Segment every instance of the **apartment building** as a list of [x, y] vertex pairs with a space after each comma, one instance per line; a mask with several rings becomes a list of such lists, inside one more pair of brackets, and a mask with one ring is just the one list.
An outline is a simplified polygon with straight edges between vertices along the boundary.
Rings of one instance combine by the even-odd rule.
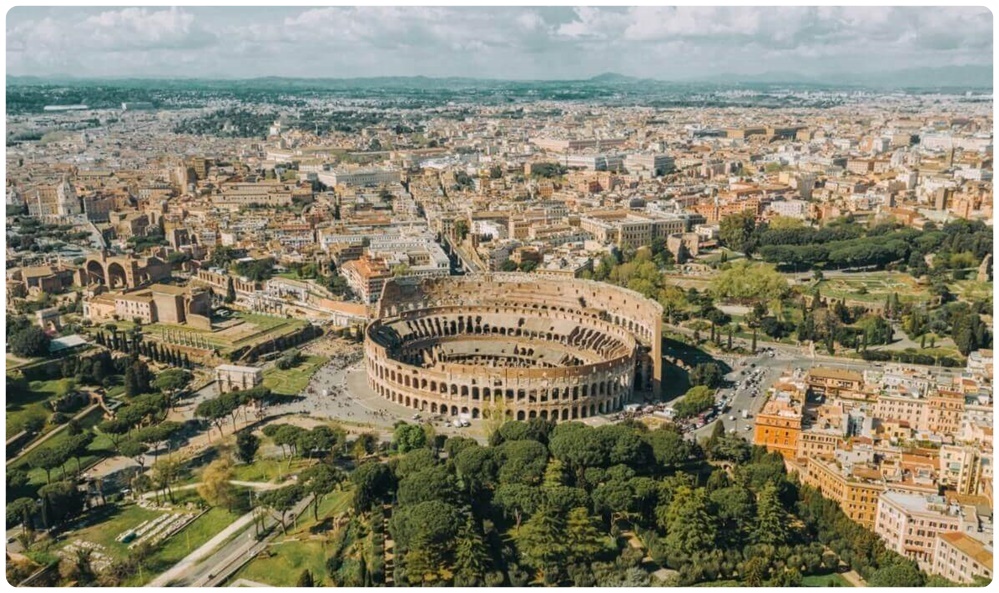
[[599, 242], [605, 244], [613, 244], [622, 249], [633, 248], [650, 245], [655, 238], [665, 240], [672, 234], [683, 233], [689, 230], [690, 218], [676, 215], [662, 215], [656, 216], [632, 213], [624, 211], [612, 211], [610, 212], [592, 212], [580, 218], [580, 228], [589, 233]]
[[874, 527], [877, 513], [878, 497], [885, 488], [880, 472], [872, 468], [851, 464], [845, 466], [833, 459], [805, 458], [801, 482], [817, 489], [826, 497], [837, 502], [847, 517], [869, 529]]
[[863, 399], [864, 378], [862, 374], [852, 371], [840, 369], [821, 367], [810, 369], [806, 377], [806, 382], [810, 391], [814, 394], [830, 397], [837, 397], [849, 399]]
[[932, 564], [929, 569], [930, 573], [942, 576], [950, 581], [963, 584], [971, 584], [979, 577], [987, 582], [992, 580], [993, 547], [963, 533], [957, 532], [939, 533], [936, 538]]
[[355, 294], [359, 296], [364, 303], [376, 303], [380, 297], [385, 281], [393, 276], [384, 258], [372, 258], [363, 254], [359, 259], [346, 262], [341, 266], [341, 272], [344, 278]]
[[793, 459], [797, 456], [798, 444], [802, 429], [802, 404], [800, 400], [793, 399], [789, 393], [779, 392], [774, 397], [770, 399], [756, 416], [753, 444], [766, 447], [769, 452], [778, 452], [786, 459]]
[[880, 497], [874, 529], [875, 533], [884, 540], [888, 548], [917, 562], [922, 570], [926, 570], [932, 565], [936, 538], [939, 533], [961, 531], [960, 507], [949, 504], [942, 496], [923, 496], [898, 492], [884, 492]]

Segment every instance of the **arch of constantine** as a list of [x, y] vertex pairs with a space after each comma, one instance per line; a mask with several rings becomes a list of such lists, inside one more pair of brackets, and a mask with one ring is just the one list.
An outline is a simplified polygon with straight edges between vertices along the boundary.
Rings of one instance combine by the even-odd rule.
[[365, 350], [369, 386], [381, 396], [407, 407], [435, 414], [481, 418], [501, 414], [510, 419], [524, 420], [537, 417], [558, 420], [583, 418], [620, 409], [634, 392], [658, 392], [661, 375], [661, 305], [632, 291], [597, 282], [522, 274], [490, 274], [461, 277], [433, 278], [396, 278], [385, 283], [375, 320], [366, 329]]

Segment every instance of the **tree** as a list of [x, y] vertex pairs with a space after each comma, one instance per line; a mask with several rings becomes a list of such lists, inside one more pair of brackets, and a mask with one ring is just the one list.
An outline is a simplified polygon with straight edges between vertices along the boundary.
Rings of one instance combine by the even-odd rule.
[[583, 507], [575, 507], [568, 513], [566, 530], [569, 562], [592, 562], [593, 558], [604, 548], [603, 539], [594, 520], [587, 509]]
[[455, 552], [454, 570], [456, 586], [478, 586], [483, 584], [484, 578], [490, 567], [490, 556], [482, 534], [476, 527], [472, 514], [468, 513], [462, 527], [458, 530]]
[[400, 504], [411, 505], [430, 500], [440, 500], [449, 501], [457, 498], [457, 489], [452, 474], [443, 466], [431, 466], [409, 475], [399, 481], [397, 492], [397, 497]]
[[405, 453], [409, 451], [427, 446], [427, 441], [425, 431], [419, 426], [400, 422], [396, 427], [393, 434], [393, 444], [400, 453]]
[[788, 527], [789, 522], [787, 514], [780, 500], [777, 486], [772, 482], [768, 482], [759, 491], [757, 495], [757, 512], [753, 535], [753, 542], [778, 546], [783, 545], [789, 541], [790, 535]]
[[23, 358], [27, 358], [47, 356], [49, 352], [49, 345], [51, 341], [48, 335], [37, 326], [30, 325], [13, 334], [8, 337], [8, 346], [11, 352], [17, 356]]
[[224, 298], [224, 302], [228, 304], [234, 303], [236, 300], [236, 294], [234, 286], [234, 281], [231, 276], [227, 276], [226, 293]]
[[130, 438], [120, 444], [118, 450], [121, 455], [133, 458], [140, 466], [140, 470], [144, 469], [145, 459], [145, 455], [149, 449], [148, 445], [133, 438]]
[[271, 490], [261, 493], [257, 499], [260, 504], [276, 513], [283, 532], [287, 535], [286, 514], [293, 509], [296, 504], [302, 499], [305, 494], [305, 490], [301, 484], [292, 484], [273, 490]]
[[469, 225], [467, 220], [463, 218], [460, 218], [455, 221], [454, 226], [454, 232], [458, 242], [463, 242], [467, 236], [469, 232]]
[[719, 526], [718, 534], [722, 542], [727, 547], [740, 547], [745, 542], [756, 519], [755, 501], [752, 491], [740, 485], [730, 485], [713, 491], [709, 495]]
[[502, 461], [499, 471], [499, 479], [501, 483], [520, 483], [530, 485], [539, 485], [547, 464], [548, 454], [547, 448], [541, 443], [531, 440], [516, 440], [503, 443], [498, 450]]
[[244, 463], [251, 464], [260, 445], [260, 439], [249, 430], [245, 429], [236, 433], [236, 453], [238, 458]]
[[705, 444], [705, 449], [710, 455], [717, 444], [725, 435], [726, 432], [724, 423], [719, 419], [714, 425], [711, 433]]
[[296, 587], [316, 587], [311, 572], [306, 568], [300, 575], [296, 584]]
[[880, 568], [875, 571], [868, 580], [868, 585], [876, 587], [922, 587], [925, 583], [925, 576], [916, 566], [912, 561], [900, 559], [897, 562]]
[[714, 403], [714, 392], [706, 386], [695, 386], [688, 390], [680, 401], [675, 404], [674, 408], [677, 418], [688, 418], [696, 415], [710, 408]]
[[231, 510], [236, 499], [234, 487], [229, 483], [233, 476], [232, 463], [226, 458], [214, 460], [203, 472], [201, 482], [197, 488], [198, 494], [208, 503], [213, 506], [223, 506]]
[[77, 473], [82, 473], [81, 458], [89, 453], [89, 447], [96, 437], [92, 431], [88, 430], [74, 435], [69, 436], [64, 442], [62, 446], [64, 455], [68, 458], [75, 458], [77, 465]]
[[172, 455], [168, 455], [155, 461], [151, 467], [152, 473], [151, 477], [153, 481], [154, 485], [157, 489], [165, 489], [168, 497], [173, 501], [172, 483], [180, 476], [182, 463]]
[[720, 220], [719, 237], [722, 244], [736, 251], [747, 253], [751, 251], [750, 240], [756, 228], [755, 213], [749, 210], [727, 216]]
[[230, 412], [222, 398], [213, 398], [200, 402], [196, 407], [194, 412], [196, 417], [202, 418], [207, 420], [217, 428], [221, 437], [223, 430], [223, 422]]
[[7, 505], [6, 512], [6, 522], [8, 526], [20, 523], [22, 534], [32, 530], [33, 524], [33, 518], [39, 507], [38, 502], [31, 498], [23, 497], [14, 500]]
[[516, 532], [514, 538], [523, 560], [541, 573], [546, 583], [556, 583], [568, 551], [565, 520], [555, 507], [544, 504]]
[[673, 556], [689, 557], [697, 553], [713, 549], [716, 541], [716, 528], [713, 517], [708, 513], [708, 500], [703, 488], [693, 489], [686, 485], [678, 487], [666, 509], [657, 509], [659, 525], [667, 532], [663, 543]]
[[318, 508], [322, 499], [338, 487], [344, 480], [344, 474], [333, 466], [322, 463], [311, 467], [302, 472], [299, 477], [299, 482], [304, 489], [305, 493], [313, 495], [312, 503], [314, 520], [318, 521]]
[[189, 371], [182, 369], [168, 369], [158, 374], [152, 382], [151, 386], [168, 396], [168, 407], [172, 407], [173, 398], [190, 384], [192, 376]]
[[742, 581], [745, 586], [752, 587], [761, 587], [769, 574], [769, 563], [763, 558], [759, 556], [754, 556], [745, 561], [740, 572], [742, 576]]
[[82, 512], [85, 502], [85, 497], [74, 480], [64, 480], [45, 485], [38, 491], [42, 504], [43, 523], [50, 528], [64, 521], [77, 516]]
[[705, 386], [712, 389], [719, 387], [724, 378], [724, 374], [718, 364], [713, 362], [707, 363], [700, 363], [695, 366], [690, 373], [690, 381], [693, 386]]
[[524, 515], [532, 515], [540, 505], [542, 500], [542, 493], [539, 488], [520, 484], [503, 484], [498, 487], [494, 496], [494, 503], [509, 517], [513, 517], [519, 530]]
[[728, 299], [748, 303], [761, 301], [767, 303], [778, 301], [788, 295], [790, 288], [786, 278], [771, 265], [751, 262], [747, 260], [741, 260], [733, 263], [712, 280], [709, 290], [710, 294], [718, 299]]
[[51, 470], [62, 467], [67, 460], [66, 452], [57, 448], [43, 446], [36, 449], [29, 453], [26, 459], [28, 464], [34, 469], [41, 469], [45, 471], [46, 475], [46, 483], [51, 483]]
[[353, 499], [352, 503], [355, 510], [359, 512], [369, 512], [374, 505], [386, 500], [394, 485], [392, 472], [386, 465], [376, 462], [368, 462], [360, 465], [350, 474], [350, 479], [354, 486]]

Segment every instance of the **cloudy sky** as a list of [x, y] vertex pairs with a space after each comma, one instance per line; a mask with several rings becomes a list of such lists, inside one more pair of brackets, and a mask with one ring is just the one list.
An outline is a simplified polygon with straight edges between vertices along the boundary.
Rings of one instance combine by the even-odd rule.
[[336, 7], [332, 8], [144, 8], [18, 7], [7, 12], [7, 72], [14, 75], [147, 76], [246, 78], [262, 76], [337, 77], [425, 75], [515, 79], [579, 79], [606, 72], [660, 79], [680, 79], [736, 72], [746, 74], [770, 72], [805, 74], [864, 72], [992, 63], [992, 14], [984, 8], [901, 7], [887, 8], [846, 7], [704, 8], [699, 7], [577, 8]]

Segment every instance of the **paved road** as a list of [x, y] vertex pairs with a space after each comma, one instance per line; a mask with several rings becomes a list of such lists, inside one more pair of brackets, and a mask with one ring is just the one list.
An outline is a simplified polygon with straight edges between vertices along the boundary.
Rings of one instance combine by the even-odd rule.
[[[185, 582], [194, 587], [217, 587], [221, 585], [254, 557], [265, 549], [272, 540], [283, 533], [278, 525], [278, 519], [268, 512], [263, 519], [263, 530], [271, 529], [270, 534], [259, 540], [254, 529], [248, 529], [228, 543], [191, 571]], [[297, 517], [303, 513], [311, 502], [312, 496], [307, 496], [295, 506], [289, 516]]]
[[[729, 385], [720, 389], [718, 393], [719, 398], [730, 395], [730, 409], [714, 421], [692, 432], [695, 438], [699, 439], [709, 437], [714, 427], [714, 423], [720, 420], [725, 424], [726, 430], [735, 429], [736, 433], [752, 442], [755, 416], [765, 403], [767, 396], [767, 391], [783, 373], [796, 369], [806, 370], [816, 367], [835, 367], [860, 372], [874, 368], [872, 363], [866, 361], [822, 356], [811, 357], [795, 352], [796, 348], [786, 347], [774, 348], [775, 355], [759, 354], [752, 356], [721, 356], [734, 370], [725, 377]], [[744, 386], [741, 381], [755, 373], [759, 376], [755, 384], [757, 395], [753, 396], [754, 386]], [[741, 418], [744, 409], [751, 415], [748, 419]], [[774, 345], [766, 344], [761, 348], [768, 348]]]
[[253, 511], [239, 518], [200, 547], [194, 551], [171, 568], [164, 572], [148, 583], [146, 587], [164, 587], [176, 582], [183, 582], [187, 577], [190, 570], [203, 559], [210, 555], [210, 553], [232, 535], [246, 528], [253, 520]]

